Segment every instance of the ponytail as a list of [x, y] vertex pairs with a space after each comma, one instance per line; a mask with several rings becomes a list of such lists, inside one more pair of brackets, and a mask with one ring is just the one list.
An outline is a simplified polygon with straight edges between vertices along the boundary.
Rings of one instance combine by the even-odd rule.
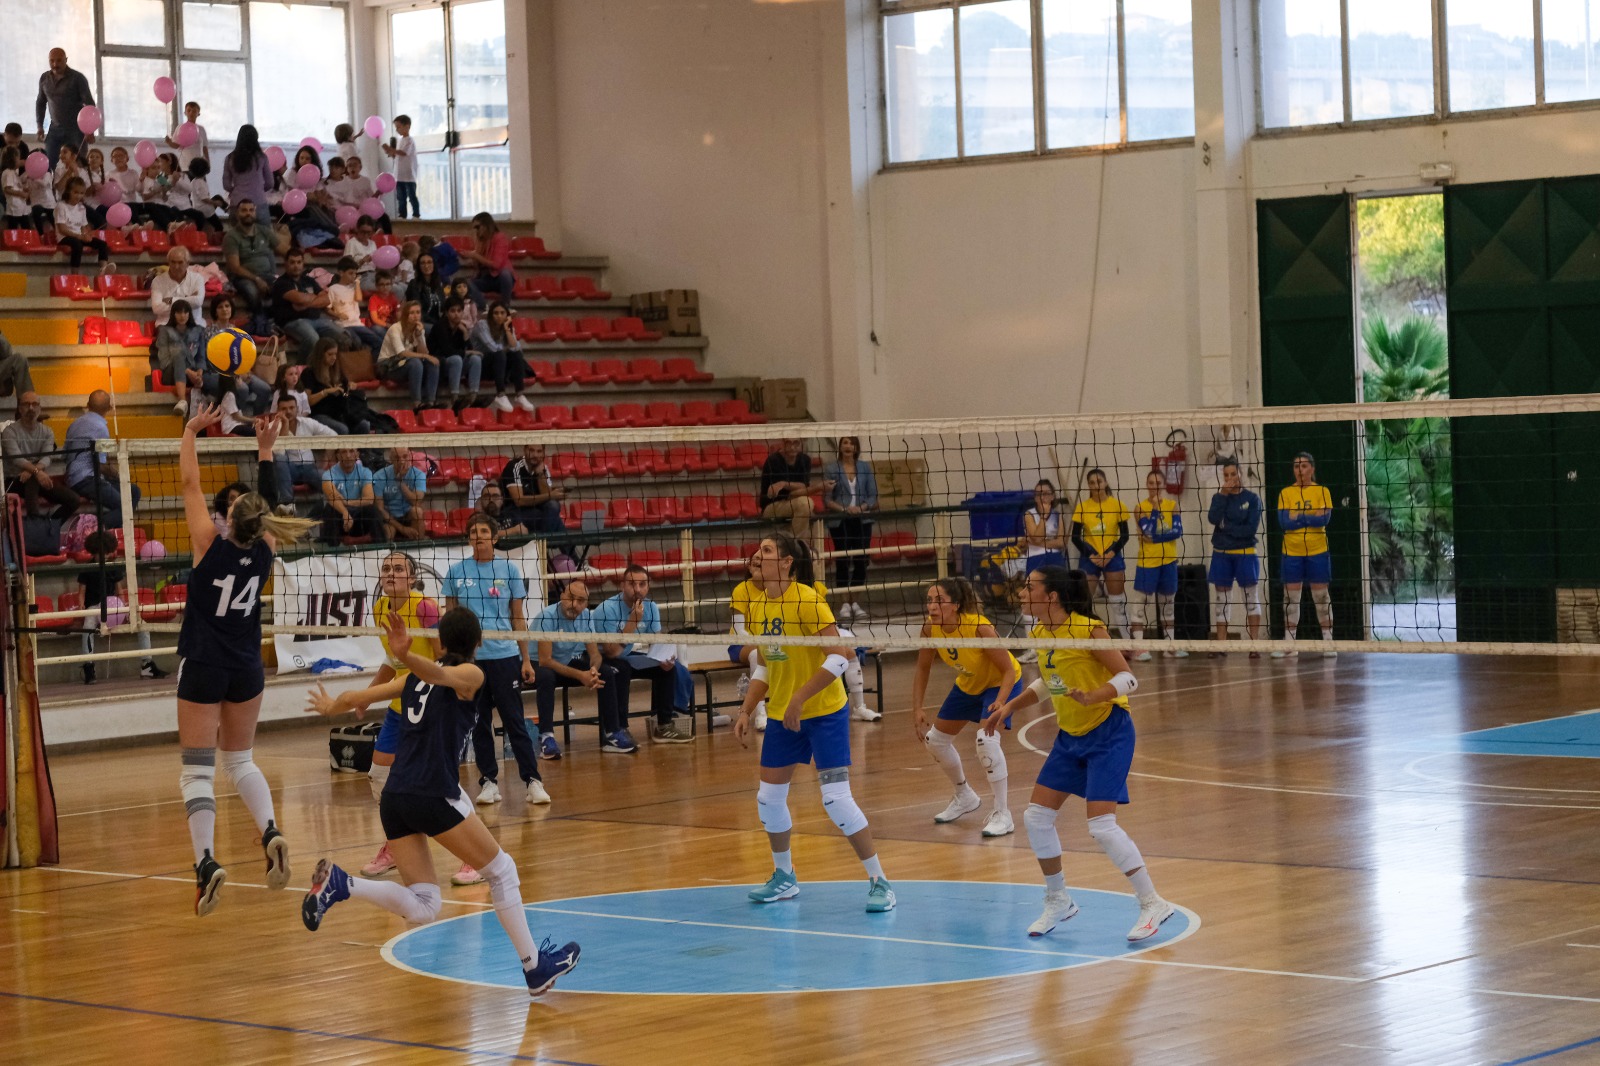
[[1054, 596], [1061, 608], [1068, 613], [1100, 621], [1094, 614], [1093, 595], [1088, 576], [1081, 570], [1068, 570], [1065, 566], [1042, 566], [1036, 570], [1044, 584], [1047, 594]]
[[233, 506], [230, 522], [230, 536], [239, 543], [249, 548], [268, 534], [280, 545], [293, 546], [320, 524], [313, 520], [279, 515], [272, 511], [266, 499], [257, 492], [248, 492], [237, 499]]

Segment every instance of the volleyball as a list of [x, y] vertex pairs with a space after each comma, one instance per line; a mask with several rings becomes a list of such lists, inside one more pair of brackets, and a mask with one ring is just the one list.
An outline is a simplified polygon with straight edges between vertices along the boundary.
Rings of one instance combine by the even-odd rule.
[[256, 359], [256, 346], [250, 335], [242, 330], [229, 326], [219, 330], [206, 342], [206, 357], [211, 366], [221, 373], [237, 376], [247, 374], [252, 368]]

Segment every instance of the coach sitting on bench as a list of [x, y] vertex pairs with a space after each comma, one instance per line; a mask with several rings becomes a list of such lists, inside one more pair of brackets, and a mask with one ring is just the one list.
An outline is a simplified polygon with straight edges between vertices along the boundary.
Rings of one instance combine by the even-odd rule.
[[[603, 752], [634, 753], [638, 748], [628, 734], [618, 709], [619, 675], [615, 668], [602, 662], [597, 644], [591, 639], [587, 641], [539, 641], [534, 679], [539, 727], [539, 756], [548, 759], [560, 758], [561, 751], [553, 732], [555, 688], [578, 684], [595, 691]], [[587, 607], [589, 590], [583, 580], [571, 580], [557, 602], [546, 607], [529, 623], [533, 632], [559, 632], [592, 637], [595, 632], [593, 618]]]
[[[694, 737], [677, 729], [673, 723], [674, 709], [687, 710], [692, 703], [693, 683], [686, 669], [675, 659], [660, 661], [646, 654], [634, 652], [631, 641], [622, 643], [599, 643], [604, 665], [617, 670], [619, 714], [624, 727], [629, 720], [629, 693], [633, 678], [647, 678], [651, 684], [651, 709], [656, 719], [652, 739], [662, 743], [691, 743]], [[644, 567], [631, 563], [625, 569], [620, 584], [621, 592], [601, 604], [592, 611], [594, 630], [597, 634], [619, 634], [635, 637], [662, 633], [659, 607], [648, 598], [650, 578]]]

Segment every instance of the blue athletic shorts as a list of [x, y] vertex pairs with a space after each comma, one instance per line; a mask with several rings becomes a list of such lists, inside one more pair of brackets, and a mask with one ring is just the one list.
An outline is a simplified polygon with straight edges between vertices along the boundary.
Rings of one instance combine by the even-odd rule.
[[[953, 686], [942, 704], [937, 716], [940, 720], [954, 720], [978, 723], [983, 719], [999, 696], [999, 686], [992, 687], [979, 694], [969, 694]], [[1020, 676], [1006, 700], [1017, 698], [1025, 688]]]
[[402, 726], [402, 714], [391, 709], [386, 709], [381, 729], [373, 747], [376, 752], [388, 754], [395, 754], [398, 750], [398, 743]]
[[745, 646], [741, 644], [737, 645], [730, 645], [728, 648], [728, 654], [731, 662], [739, 664], [742, 660], [742, 654]]
[[1243, 587], [1255, 586], [1259, 581], [1259, 556], [1252, 554], [1230, 554], [1222, 552], [1214, 552], [1211, 557], [1208, 573], [1208, 583], [1215, 587], [1230, 588], [1236, 583]]
[[1331, 566], [1330, 553], [1323, 552], [1314, 555], [1304, 556], [1285, 556], [1282, 561], [1281, 579], [1284, 586], [1295, 587], [1305, 584], [1318, 585], [1328, 585], [1331, 581]]
[[1111, 801], [1128, 804], [1127, 778], [1135, 746], [1135, 732], [1129, 712], [1117, 706], [1105, 721], [1085, 735], [1076, 737], [1060, 730], [1037, 780], [1038, 784], [1056, 791], [1083, 797], [1087, 801]]
[[1135, 573], [1134, 590], [1144, 595], [1174, 596], [1177, 590], [1178, 580], [1178, 563], [1173, 561], [1159, 566], [1138, 566]]
[[1065, 566], [1067, 561], [1064, 553], [1056, 551], [1044, 551], [1044, 552], [1026, 556], [1024, 560], [1026, 573], [1030, 573], [1037, 569], [1047, 566]]
[[771, 713], [770, 705], [768, 724], [763, 736], [760, 765], [769, 768], [780, 768], [814, 762], [818, 770], [846, 767], [851, 764], [848, 703], [837, 711], [824, 715], [800, 720], [800, 731], [791, 731], [783, 726], [781, 715]]
[[1107, 565], [1103, 567], [1097, 566], [1089, 556], [1079, 556], [1079, 569], [1092, 578], [1105, 573], [1119, 573], [1125, 571], [1126, 565], [1124, 557], [1120, 553], [1112, 556]]

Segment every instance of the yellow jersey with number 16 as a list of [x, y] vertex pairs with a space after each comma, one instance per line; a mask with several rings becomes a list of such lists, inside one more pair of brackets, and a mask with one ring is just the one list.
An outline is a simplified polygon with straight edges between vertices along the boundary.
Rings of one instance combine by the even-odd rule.
[[[770, 715], [781, 717], [793, 695], [821, 668], [826, 657], [823, 647], [804, 645], [783, 645], [783, 636], [815, 636], [836, 622], [824, 597], [812, 587], [791, 581], [784, 593], [772, 599], [757, 587], [749, 601], [748, 628], [768, 670], [767, 702]], [[834, 677], [823, 690], [803, 704], [802, 719], [818, 717], [846, 708], [848, 700], [843, 682]]]
[[[1110, 681], [1113, 675], [1088, 649], [1065, 649], [1049, 650], [1041, 648], [1037, 651], [1041, 676], [1049, 692], [1059, 729], [1074, 736], [1081, 736], [1091, 731], [1107, 719], [1115, 707], [1129, 708], [1127, 699], [1124, 695], [1101, 703], [1083, 705], [1067, 695], [1072, 688], [1088, 693]], [[1090, 639], [1097, 628], [1104, 626], [1096, 619], [1073, 613], [1060, 626], [1052, 627], [1042, 624], [1033, 627], [1032, 636], [1042, 639]]]

